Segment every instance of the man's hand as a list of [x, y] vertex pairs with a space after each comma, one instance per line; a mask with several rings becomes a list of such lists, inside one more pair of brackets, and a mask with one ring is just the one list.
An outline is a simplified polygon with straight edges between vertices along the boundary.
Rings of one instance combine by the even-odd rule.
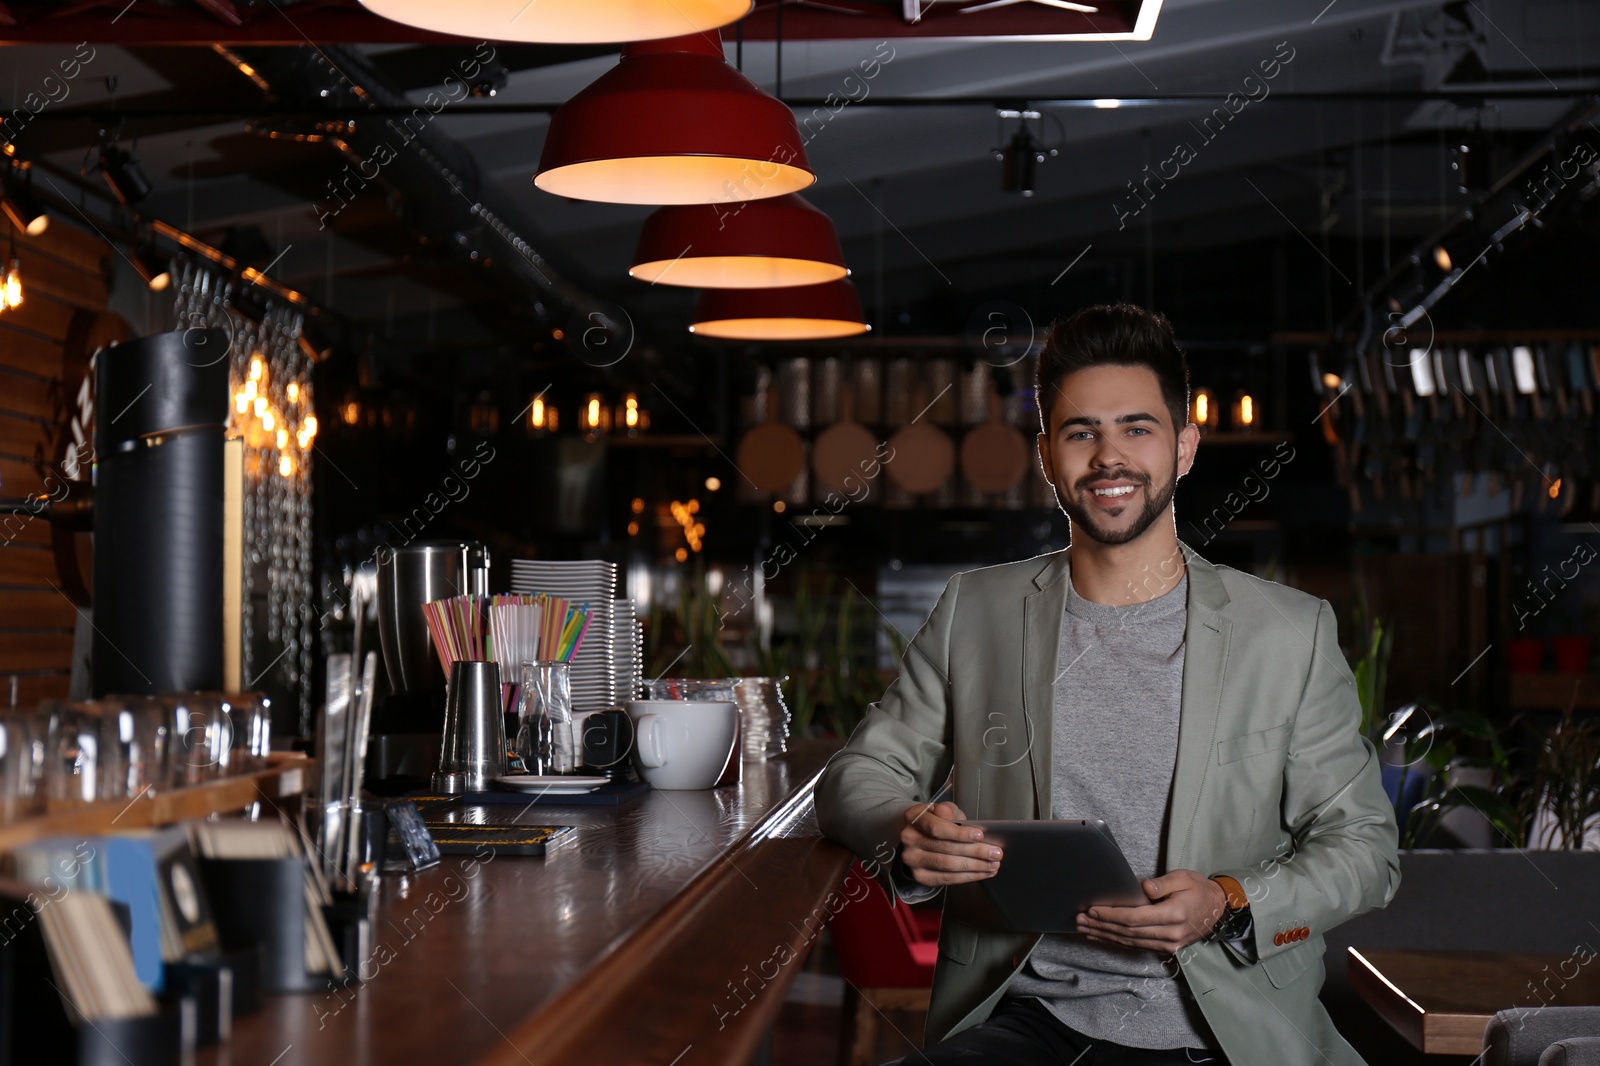
[[902, 845], [901, 858], [918, 884], [931, 887], [967, 883], [992, 877], [998, 870], [1002, 852], [1000, 848], [982, 842], [982, 830], [976, 827], [957, 825], [967, 817], [953, 802], [942, 802], [934, 805], [918, 804], [907, 808], [904, 814], [906, 824], [900, 833]]
[[1091, 940], [1171, 954], [1203, 938], [1225, 914], [1227, 897], [1221, 885], [1192, 870], [1176, 870], [1160, 877], [1143, 881], [1141, 886], [1153, 903], [1139, 906], [1095, 906], [1077, 916], [1077, 929]]

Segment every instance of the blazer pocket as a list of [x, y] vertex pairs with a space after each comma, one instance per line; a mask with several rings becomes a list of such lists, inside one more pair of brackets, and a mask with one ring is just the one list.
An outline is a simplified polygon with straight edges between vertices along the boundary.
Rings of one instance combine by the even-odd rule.
[[1284, 749], [1288, 744], [1292, 729], [1292, 722], [1286, 722], [1277, 726], [1218, 741], [1217, 747], [1219, 764], [1228, 764], [1251, 756], [1263, 754]]
[[970, 964], [975, 954], [979, 934], [974, 928], [950, 918], [947, 910], [942, 920], [938, 949], [940, 955], [962, 964]]
[[1275, 988], [1282, 989], [1305, 973], [1321, 956], [1324, 950], [1323, 940], [1319, 937], [1296, 944], [1285, 950], [1261, 959], [1260, 964]]

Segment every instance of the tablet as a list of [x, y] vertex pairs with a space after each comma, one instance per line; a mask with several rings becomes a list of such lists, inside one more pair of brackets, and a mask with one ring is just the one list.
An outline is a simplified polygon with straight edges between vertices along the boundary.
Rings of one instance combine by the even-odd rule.
[[996, 928], [1020, 932], [1075, 932], [1077, 914], [1094, 905], [1141, 905], [1150, 902], [1104, 819], [1072, 819], [1068, 820], [973, 820], [961, 823], [983, 828], [985, 842], [1000, 846], [1005, 853], [996, 876], [975, 882], [987, 904], [978, 915]]

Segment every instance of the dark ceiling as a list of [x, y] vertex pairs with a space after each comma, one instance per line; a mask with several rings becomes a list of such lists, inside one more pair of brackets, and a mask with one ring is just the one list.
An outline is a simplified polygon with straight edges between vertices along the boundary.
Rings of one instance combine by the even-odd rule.
[[[1600, 9], [1578, 0], [1166, 0], [1152, 40], [1073, 42], [987, 38], [953, 3], [921, 4], [917, 22], [903, 4], [800, 0], [785, 6], [781, 47], [775, 5], [765, 4], [726, 37], [729, 61], [795, 107], [819, 181], [805, 195], [834, 219], [880, 346], [962, 339], [978, 311], [997, 299], [1017, 304], [1035, 321], [1092, 300], [1127, 296], [1167, 310], [1185, 337], [1259, 343], [1275, 332], [1328, 330], [1349, 319], [1367, 291], [1419, 241], [1469, 202], [1450, 173], [1451, 148], [1473, 127], [1502, 170], [1598, 87], [1584, 57], [1600, 48]], [[378, 101], [414, 107], [475, 49], [379, 21], [350, 0], [50, 5], [13, 0], [0, 7], [0, 37], [24, 42], [3, 51], [8, 111], [87, 36], [96, 49], [67, 94], [16, 136], [19, 153], [76, 174], [107, 128], [133, 140], [156, 190], [138, 209], [214, 241], [254, 226], [273, 251], [271, 274], [367, 331], [367, 373], [397, 372], [454, 353], [464, 376], [499, 359], [551, 371], [602, 363], [550, 334], [593, 306], [631, 326], [642, 373], [666, 374], [691, 390], [707, 343], [687, 336], [693, 292], [633, 282], [625, 273], [645, 208], [560, 200], [531, 184], [551, 111], [614, 63], [613, 46], [491, 45], [505, 74], [494, 95], [443, 110], [427, 131], [457, 185], [432, 185], [439, 175], [387, 172], [352, 189], [346, 169], [361, 152], [291, 139], [313, 114], [348, 119]], [[1487, 268], [1434, 316], [1493, 327], [1567, 296], [1559, 284], [1536, 283], [1521, 297], [1512, 271]], [[1034, 196], [1002, 192], [995, 150], [1018, 123], [996, 118], [997, 104], [1041, 110], [1033, 129], [1057, 154], [1039, 166]], [[1059, 32], [1067, 13], [1025, 1], [992, 13], [1014, 32]], [[526, 244], [525, 264], [494, 240], [494, 223], [453, 202], [448, 189], [467, 189]], [[1540, 256], [1523, 256], [1522, 264], [1581, 261], [1582, 220]], [[161, 308], [125, 292], [125, 312], [160, 317]], [[836, 114], [824, 101], [852, 97]]]

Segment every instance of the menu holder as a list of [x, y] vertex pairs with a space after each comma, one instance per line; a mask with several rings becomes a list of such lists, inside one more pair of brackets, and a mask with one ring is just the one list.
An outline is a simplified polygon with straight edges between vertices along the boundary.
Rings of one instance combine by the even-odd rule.
[[[194, 1049], [198, 1024], [195, 1000], [184, 995], [134, 1004], [144, 990], [133, 969], [131, 954], [106, 900], [88, 893], [30, 905], [29, 898], [38, 899], [25, 884], [10, 882], [0, 887], [0, 903], [8, 917], [8, 937], [0, 940], [0, 1066], [46, 1062], [68, 1066], [163, 1066], [188, 1059]], [[82, 920], [89, 907], [101, 912], [86, 923]], [[40, 918], [52, 908], [58, 909], [47, 921]], [[130, 1009], [149, 1012], [126, 1015]], [[79, 903], [61, 906], [76, 897]]]
[[334, 941], [320, 908], [314, 919], [308, 912], [305, 859], [298, 855], [273, 858], [233, 859], [201, 858], [199, 865], [223, 948], [231, 951], [259, 947], [259, 986], [267, 992], [320, 991], [331, 981], [345, 982], [345, 972], [334, 973], [324, 960], [330, 951], [339, 961], [341, 971], [348, 971], [342, 947]]
[[170, 995], [192, 998], [195, 1002], [197, 1019], [196, 1047], [205, 1048], [229, 1039], [234, 1018], [250, 1014], [260, 1009], [259, 979], [260, 961], [259, 947], [252, 946], [242, 950], [186, 959], [165, 965], [165, 986]]

